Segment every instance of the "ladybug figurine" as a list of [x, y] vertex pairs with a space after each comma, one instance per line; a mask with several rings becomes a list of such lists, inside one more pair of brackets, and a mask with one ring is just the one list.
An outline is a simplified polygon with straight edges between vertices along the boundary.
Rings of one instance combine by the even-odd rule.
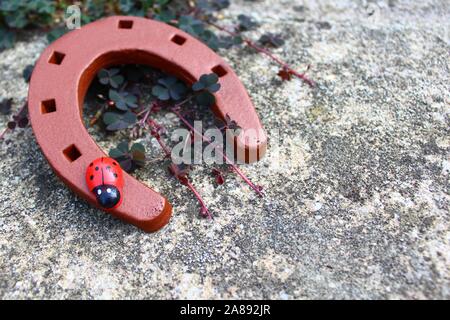
[[98, 203], [102, 208], [109, 209], [117, 208], [121, 204], [123, 195], [122, 193], [123, 185], [123, 175], [121, 167], [114, 159], [106, 157], [101, 157], [90, 163], [86, 172], [86, 182], [89, 190], [95, 194]]

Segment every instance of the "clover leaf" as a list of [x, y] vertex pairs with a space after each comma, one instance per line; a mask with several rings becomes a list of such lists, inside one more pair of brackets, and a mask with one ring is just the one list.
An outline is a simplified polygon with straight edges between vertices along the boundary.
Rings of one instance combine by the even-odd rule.
[[228, 0], [216, 0], [212, 1], [206, 0], [198, 0], [197, 2], [196, 0], [197, 6], [198, 8], [205, 12], [209, 12], [221, 10], [226, 8], [230, 6], [230, 1]]
[[22, 75], [24, 79], [27, 83], [30, 81], [31, 77], [34, 67], [33, 65], [27, 65], [24, 69], [22, 73]]
[[216, 92], [220, 89], [220, 85], [218, 82], [218, 78], [217, 74], [213, 73], [209, 74], [205, 74], [200, 77], [199, 81], [193, 84], [192, 88], [194, 91], [198, 91], [205, 90], [209, 91], [212, 93]]
[[176, 14], [173, 12], [169, 10], [164, 10], [159, 13], [160, 14], [155, 14], [153, 18], [156, 20], [167, 23], [171, 22], [171, 21], [176, 19]]
[[12, 105], [12, 99], [10, 98], [8, 99], [4, 99], [1, 101], [0, 102], [0, 113], [4, 115], [8, 115], [11, 111]]
[[132, 125], [136, 123], [137, 119], [136, 114], [130, 111], [128, 111], [124, 113], [114, 112], [105, 112], [103, 115], [103, 122], [105, 123], [107, 131], [113, 131], [122, 130], [128, 128]]
[[152, 87], [152, 94], [160, 100], [165, 101], [172, 99], [174, 100], [178, 100], [182, 99], [185, 95], [187, 91], [187, 89], [185, 85], [175, 77], [170, 76], [158, 79], [158, 84]]
[[212, 31], [208, 30], [204, 30], [202, 34], [199, 37], [202, 41], [206, 43], [212, 50], [218, 50], [218, 49], [220, 46], [220, 41], [219, 39]]
[[199, 105], [209, 107], [213, 106], [215, 102], [215, 99], [214, 95], [207, 91], [203, 91], [196, 95], [196, 100]]
[[109, 151], [109, 156], [117, 160], [119, 158], [125, 155], [129, 152], [129, 142], [127, 141], [123, 141], [119, 143], [116, 148], [114, 148]]
[[115, 90], [110, 89], [109, 92], [109, 99], [113, 101], [118, 109], [124, 111], [128, 110], [129, 108], [133, 109], [138, 107], [137, 102], [137, 97], [134, 95], [130, 93], [123, 91], [124, 92], [119, 92]]
[[7, 15], [4, 18], [7, 25], [12, 28], [16, 28], [21, 29], [25, 27], [28, 23], [27, 17], [25, 11], [18, 11], [13, 14]]
[[139, 143], [135, 143], [129, 148], [129, 141], [123, 141], [117, 145], [117, 147], [110, 150], [109, 155], [111, 157], [118, 161], [123, 170], [127, 172], [131, 172], [138, 168], [145, 166], [146, 154], [145, 147]]
[[0, 28], [0, 50], [5, 49], [11, 48], [13, 45], [15, 41], [15, 37], [16, 37], [15, 33], [11, 31], [9, 31], [3, 28]]
[[252, 18], [243, 14], [240, 14], [238, 17], [239, 23], [239, 27], [240, 31], [246, 31], [251, 30], [259, 26], [259, 24], [252, 19]]
[[111, 69], [101, 69], [98, 73], [97, 75], [99, 79], [99, 82], [104, 85], [109, 85], [114, 88], [118, 88], [124, 81], [124, 77], [118, 73], [121, 71], [117, 68], [113, 68]]
[[54, 42], [56, 40], [62, 36], [67, 32], [67, 29], [64, 27], [59, 27], [61, 28], [56, 28], [51, 31], [48, 33], [47, 34], [47, 41], [50, 43]]
[[120, 9], [122, 13], [129, 14], [134, 8], [134, 4], [132, 0], [120, 0], [119, 3], [119, 9]]
[[218, 37], [210, 30], [206, 29], [204, 22], [190, 16], [181, 16], [178, 21], [178, 27], [184, 31], [192, 35], [201, 40], [208, 45], [211, 49], [216, 50], [220, 47], [220, 41]]
[[178, 27], [182, 30], [194, 36], [199, 37], [201, 36], [205, 29], [204, 24], [203, 22], [190, 16], [181, 16], [179, 19], [178, 23]]
[[221, 37], [218, 44], [220, 48], [228, 49], [234, 46], [236, 46], [242, 44], [244, 41], [242, 37], [243, 36], [237, 35], [235, 36], [229, 36]]
[[272, 47], [277, 48], [283, 45], [284, 43], [284, 41], [281, 36], [277, 34], [267, 33], [261, 36], [258, 42], [262, 44], [263, 45]]

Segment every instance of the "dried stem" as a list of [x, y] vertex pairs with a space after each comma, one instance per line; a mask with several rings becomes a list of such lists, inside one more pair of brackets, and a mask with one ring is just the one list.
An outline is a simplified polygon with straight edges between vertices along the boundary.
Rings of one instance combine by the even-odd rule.
[[247, 45], [257, 51], [267, 56], [281, 66], [285, 70], [294, 76], [306, 82], [309, 86], [313, 87], [315, 86], [315, 82], [307, 77], [305, 73], [301, 73], [291, 68], [288, 64], [277, 57], [271, 52], [267, 49], [259, 46], [254, 42], [248, 39], [243, 37], [236, 32], [227, 29], [208, 20], [207, 19], [206, 23], [230, 35], [235, 37], [240, 36]]
[[[162, 126], [152, 119], [148, 117], [150, 112], [150, 107], [145, 114], [143, 119], [145, 124], [146, 122], [150, 126], [151, 134], [157, 141], [163, 150], [165, 154], [165, 158], [171, 158], [171, 151], [169, 147], [163, 142], [158, 131]], [[187, 176], [183, 178], [183, 182], [175, 175], [174, 175], [181, 183], [189, 188], [194, 195], [198, 201], [201, 207], [200, 211], [201, 215], [210, 219], [212, 218], [212, 215], [208, 209], [205, 202], [195, 187], [190, 181]]]
[[[263, 197], [263, 193], [261, 187], [256, 185], [248, 179], [245, 175], [220, 149], [215, 149], [223, 158], [228, 165], [230, 165], [233, 170], [260, 196]], [[211, 144], [212, 140], [203, 135], [204, 134], [195, 129], [183, 115], [179, 112], [179, 108], [182, 103], [179, 103], [170, 110], [175, 113], [179, 118], [190, 130], [196, 134], [201, 136], [203, 141], [207, 142]]]
[[[7, 126], [2, 132], [0, 135], [0, 140], [2, 140], [7, 132], [10, 131], [9, 127]], [[23, 105], [16, 114], [15, 116], [17, 116], [21, 114], [28, 105], [29, 104], [25, 103]]]
[[192, 192], [194, 194], [201, 206], [201, 211], [200, 211], [203, 216], [208, 218], [211, 219], [213, 218], [205, 203], [203, 199], [199, 193], [196, 189], [188, 179], [186, 179], [185, 184]]
[[169, 147], [163, 142], [157, 129], [159, 126], [153, 119], [149, 118], [147, 120], [147, 124], [150, 126], [151, 134], [157, 141], [163, 150], [167, 159], [171, 157], [171, 151]]
[[2, 140], [3, 139], [5, 134], [9, 131], [9, 129], [7, 126], [2, 132], [0, 135], [0, 140]]

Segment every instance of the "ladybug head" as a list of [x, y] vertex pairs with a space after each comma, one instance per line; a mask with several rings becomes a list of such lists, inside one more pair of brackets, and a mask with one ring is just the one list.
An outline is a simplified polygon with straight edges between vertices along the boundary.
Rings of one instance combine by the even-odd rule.
[[93, 191], [96, 196], [98, 204], [102, 207], [108, 209], [115, 207], [119, 202], [121, 197], [119, 190], [115, 186], [109, 185], [102, 185], [97, 187], [93, 190]]

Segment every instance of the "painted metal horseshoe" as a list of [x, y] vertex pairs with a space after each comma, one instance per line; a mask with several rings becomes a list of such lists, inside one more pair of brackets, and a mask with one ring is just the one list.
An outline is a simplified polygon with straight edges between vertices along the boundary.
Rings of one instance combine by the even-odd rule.
[[[56, 173], [71, 189], [94, 205], [97, 201], [85, 183], [85, 170], [92, 160], [106, 156], [89, 135], [83, 124], [81, 115], [84, 98], [90, 83], [100, 69], [119, 64], [143, 64], [158, 68], [174, 75], [189, 83], [195, 82], [202, 74], [214, 72], [219, 76], [222, 88], [216, 95], [216, 105], [214, 109], [217, 115], [223, 118], [228, 114], [244, 130], [251, 129], [261, 132], [257, 138], [237, 137], [235, 145], [238, 151], [243, 151], [247, 162], [252, 161], [248, 157], [249, 152], [257, 153], [257, 159], [263, 156], [266, 150], [267, 139], [253, 105], [245, 89], [232, 69], [215, 53], [202, 43], [186, 33], [169, 25], [148, 19], [135, 17], [115, 16], [96, 21], [65, 35], [46, 48], [35, 66], [30, 83], [28, 100], [30, 119], [36, 139], [49, 163]], [[170, 219], [172, 207], [165, 198], [124, 172], [123, 201], [119, 207], [107, 212], [148, 232], [157, 230], [164, 226]]]

